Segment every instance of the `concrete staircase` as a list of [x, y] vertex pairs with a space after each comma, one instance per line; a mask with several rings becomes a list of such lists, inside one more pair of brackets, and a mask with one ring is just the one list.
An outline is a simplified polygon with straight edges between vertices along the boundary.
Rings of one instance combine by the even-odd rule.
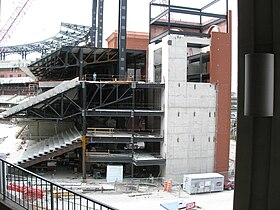
[[66, 131], [49, 138], [41, 141], [29, 147], [28, 146], [25, 152], [24, 152], [20, 160], [19, 162], [18, 160], [18, 165], [25, 168], [43, 161], [48, 160], [48, 159], [62, 154], [71, 151], [76, 148], [81, 147], [81, 141], [80, 143], [81, 136], [80, 132], [75, 128]]
[[71, 89], [81, 84], [78, 78], [74, 78], [74, 79], [68, 81], [64, 81], [55, 87], [54, 88], [42, 93], [35, 97], [31, 98], [28, 100], [21, 103], [16, 106], [13, 107], [2, 113], [2, 117], [9, 117], [22, 111], [30, 107], [31, 107], [35, 106], [44, 101], [54, 96], [58, 95]]

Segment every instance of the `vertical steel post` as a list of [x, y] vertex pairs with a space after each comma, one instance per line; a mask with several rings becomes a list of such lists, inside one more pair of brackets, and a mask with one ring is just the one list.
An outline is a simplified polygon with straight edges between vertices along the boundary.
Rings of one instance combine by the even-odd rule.
[[132, 109], [131, 114], [132, 128], [131, 126], [132, 133], [131, 140], [132, 154], [131, 171], [131, 178], [135, 177], [134, 176], [134, 166], [133, 162], [134, 154], [134, 141], [135, 133], [134, 135], [135, 129], [135, 125], [134, 127], [135, 121], [135, 92], [136, 84], [134, 81], [131, 85], [132, 91]]
[[79, 59], [80, 65], [80, 79], [82, 86], [82, 94], [80, 94], [80, 96], [82, 99], [82, 137], [82, 175], [83, 179], [86, 179], [86, 162], [85, 158], [86, 142], [86, 94], [87, 96], [86, 89], [86, 84], [85, 80], [83, 80], [84, 75], [83, 74], [83, 48], [81, 48], [80, 51], [80, 55]]
[[6, 160], [6, 155], [4, 153], [0, 153], [0, 158], [1, 162], [0, 169], [1, 174], [0, 175], [1, 183], [0, 188], [0, 192], [3, 196], [3, 200], [5, 200], [6, 194], [6, 163], [2, 160]]
[[83, 80], [83, 75], [84, 77], [83, 72], [83, 48], [80, 48], [79, 61], [79, 79], [80, 81]]
[[119, 80], [125, 80], [126, 74], [126, 33], [127, 15], [127, 0], [119, 0], [119, 15], [118, 34], [118, 44], [119, 58], [118, 56], [119, 62]]
[[102, 48], [103, 36], [103, 12], [104, 4], [104, 0], [99, 0], [98, 5], [98, 20], [97, 37], [97, 46], [98, 48]]
[[170, 0], [168, 0], [168, 34], [170, 34], [171, 26], [171, 22], [170, 24], [171, 18], [170, 5]]
[[92, 25], [90, 33], [91, 43], [91, 47], [96, 47], [96, 24], [97, 8], [97, 0], [93, 0], [92, 7]]
[[82, 83], [82, 100], [83, 102], [82, 107], [83, 105], [82, 112], [82, 176], [85, 181], [86, 177], [86, 156], [85, 158], [86, 152], [86, 143], [87, 145], [86, 132], [87, 128], [86, 127], [86, 93], [86, 83], [84, 80]]
[[50, 181], [50, 201], [51, 203], [50, 204], [51, 210], [54, 210], [54, 197], [53, 199], [54, 195], [53, 189], [53, 185]]
[[152, 2], [150, 2], [149, 5], [149, 44], [151, 40], [151, 20], [152, 22], [151, 17], [152, 19], [151, 12]]

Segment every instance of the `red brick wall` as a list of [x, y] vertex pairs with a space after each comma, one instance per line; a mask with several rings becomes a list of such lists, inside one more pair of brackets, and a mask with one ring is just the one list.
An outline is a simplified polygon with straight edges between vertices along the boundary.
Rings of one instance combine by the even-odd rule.
[[[148, 33], [140, 32], [127, 32], [127, 49], [142, 50], [147, 50], [149, 42], [149, 37]], [[108, 43], [108, 48], [117, 48], [118, 46], [118, 38], [117, 40], [118, 35], [116, 31], [115, 31], [106, 39]]]
[[2, 68], [4, 69], [0, 69], [0, 78], [18, 77], [25, 77], [27, 76], [24, 72], [17, 68], [16, 69], [10, 68]]
[[210, 83], [217, 83], [217, 119], [216, 126], [217, 124], [216, 139], [216, 155], [215, 168], [216, 172], [224, 172], [228, 171], [229, 161], [230, 128], [231, 102], [231, 35], [228, 33], [213, 32], [211, 37], [210, 62], [211, 67], [210, 70]]

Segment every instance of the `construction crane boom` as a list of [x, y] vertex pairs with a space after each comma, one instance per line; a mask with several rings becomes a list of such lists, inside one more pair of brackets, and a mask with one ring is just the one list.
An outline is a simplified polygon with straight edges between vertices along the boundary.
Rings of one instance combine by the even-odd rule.
[[17, 24], [18, 24], [22, 17], [25, 13], [28, 7], [33, 0], [19, 0], [18, 4], [14, 11], [7, 21], [4, 25], [2, 29], [0, 31], [0, 46], [2, 47], [10, 37]]

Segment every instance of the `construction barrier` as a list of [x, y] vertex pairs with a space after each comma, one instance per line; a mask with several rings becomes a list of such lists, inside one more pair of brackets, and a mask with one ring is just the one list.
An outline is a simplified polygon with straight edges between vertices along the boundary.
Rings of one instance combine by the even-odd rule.
[[23, 196], [27, 198], [34, 199], [42, 199], [44, 195], [44, 194], [43, 190], [38, 190], [40, 189], [33, 188], [26, 186], [21, 186], [16, 184], [12, 184], [12, 183], [8, 185], [7, 186], [7, 190], [15, 191], [18, 192], [23, 193]]
[[164, 181], [164, 191], [169, 192], [171, 192], [172, 186], [172, 179], [167, 180], [169, 181]]

